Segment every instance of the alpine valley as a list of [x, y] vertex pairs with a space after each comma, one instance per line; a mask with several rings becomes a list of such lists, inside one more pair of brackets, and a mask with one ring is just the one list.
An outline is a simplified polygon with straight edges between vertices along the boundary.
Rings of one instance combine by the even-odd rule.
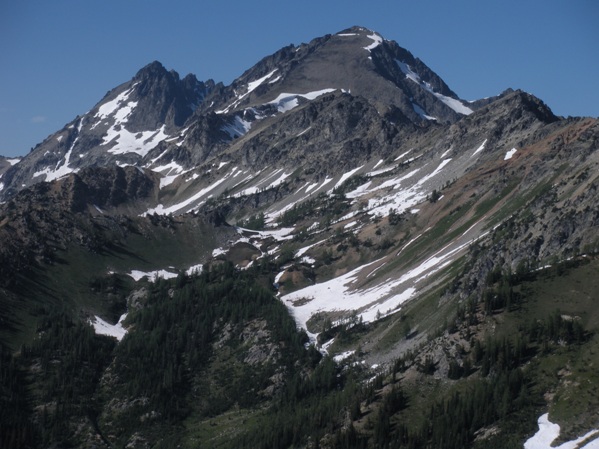
[[464, 102], [422, 60], [374, 31], [355, 27], [268, 55], [229, 85], [179, 75], [154, 61], [19, 159], [0, 158], [0, 448], [549, 448], [552, 442], [562, 448], [599, 448], [599, 119], [557, 116], [537, 97], [511, 88], [494, 97]]

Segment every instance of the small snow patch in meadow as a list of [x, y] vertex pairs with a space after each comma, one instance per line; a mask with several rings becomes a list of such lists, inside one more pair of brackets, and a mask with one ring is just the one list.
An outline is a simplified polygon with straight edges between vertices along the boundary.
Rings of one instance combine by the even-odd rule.
[[514, 148], [510, 150], [505, 154], [504, 160], [508, 160], [510, 159], [516, 154], [517, 150], [517, 149]]
[[118, 322], [113, 326], [96, 315], [91, 321], [91, 323], [96, 333], [96, 334], [110, 336], [114, 337], [120, 342], [127, 332], [127, 331], [122, 324], [127, 316], [127, 312], [120, 317]]

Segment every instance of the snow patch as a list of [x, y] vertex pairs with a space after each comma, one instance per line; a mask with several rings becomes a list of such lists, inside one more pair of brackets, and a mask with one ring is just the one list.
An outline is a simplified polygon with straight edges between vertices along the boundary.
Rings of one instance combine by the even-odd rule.
[[[108, 117], [113, 114], [115, 114], [122, 108], [121, 105], [127, 100], [129, 96], [133, 91], [134, 87], [139, 83], [136, 83], [127, 90], [118, 95], [116, 98], [103, 104], [99, 107], [97, 112], [94, 117], [98, 118], [100, 120], [92, 126], [92, 129], [96, 127], [102, 120]], [[124, 115], [128, 115], [132, 109], [131, 103], [138, 104], [135, 102], [131, 102], [123, 108], [128, 109], [128, 114], [126, 110]], [[122, 117], [124, 113], [122, 111], [119, 115]]]
[[157, 270], [148, 272], [144, 272], [139, 270], [133, 270], [129, 273], [126, 274], [133, 278], [136, 282], [140, 280], [145, 277], [147, 277], [149, 281], [154, 282], [159, 278], [166, 279], [176, 278], [178, 274], [170, 272], [163, 269], [161, 270]]
[[409, 150], [401, 154], [397, 157], [393, 160], [395, 161], [398, 161], [405, 157], [406, 156], [411, 152], [414, 150], [412, 149]]
[[232, 139], [245, 135], [251, 128], [251, 122], [244, 120], [240, 116], [235, 116], [233, 122], [233, 123], [227, 125], [221, 128], [221, 130], [227, 133], [230, 137]]
[[435, 92], [430, 84], [421, 80], [420, 76], [415, 72], [412, 69], [408, 64], [397, 59], [396, 62], [402, 71], [406, 76], [408, 78], [435, 96], [447, 106], [456, 112], [463, 115], [468, 115], [473, 113], [473, 110], [464, 105], [461, 101], [444, 95], [440, 93]]
[[484, 150], [488, 139], [485, 139], [481, 145], [475, 150], [471, 157]]
[[[158, 204], [155, 208], [148, 209], [145, 213], [141, 214], [144, 216], [150, 214], [156, 213], [160, 215], [167, 215], [178, 211], [200, 200], [210, 192], [216, 188], [230, 177], [235, 177], [242, 173], [237, 171], [237, 167], [234, 167], [232, 171], [214, 182], [214, 183], [197, 192], [189, 198], [181, 202], [168, 207], [166, 207], [162, 204]], [[199, 204], [203, 204], [204, 200]], [[191, 211], [189, 210], [185, 212]]]
[[90, 321], [96, 333], [97, 334], [115, 337], [120, 342], [127, 332], [127, 330], [123, 327], [122, 322], [127, 318], [127, 312], [120, 317], [118, 322], [114, 325], [112, 325], [107, 322], [96, 316]]
[[[107, 151], [112, 154], [121, 154], [134, 153], [144, 157], [161, 142], [169, 137], [165, 132], [165, 124], [158, 130], [145, 131], [134, 133], [127, 130], [119, 124], [114, 124], [107, 132], [103, 139], [103, 145], [113, 144]], [[126, 120], [120, 123], [126, 122]]]
[[333, 360], [337, 363], [339, 363], [353, 355], [355, 352], [355, 350], [349, 350], [351, 351], [346, 351], [342, 353], [338, 354], [333, 357]]
[[512, 158], [515, 154], [517, 151], [517, 149], [515, 148], [513, 148], [507, 152], [504, 157], [504, 160], [508, 160]]
[[437, 119], [438, 118], [428, 115], [426, 112], [422, 107], [415, 103], [412, 103], [412, 106], [415, 112], [422, 118], [427, 120], [436, 121]]
[[278, 111], [282, 113], [293, 109], [299, 105], [298, 97], [303, 98], [307, 100], [314, 100], [320, 96], [328, 93], [333, 92], [338, 89], [328, 88], [317, 91], [309, 92], [304, 94], [290, 93], [281, 93], [276, 99], [266, 104], [272, 104], [276, 106]]
[[366, 36], [370, 39], [373, 40], [373, 43], [363, 48], [369, 52], [383, 43], [383, 38], [379, 35], [375, 33]]
[[83, 123], [83, 118], [79, 122], [77, 130], [77, 136], [71, 145], [64, 157], [64, 162], [61, 166], [59, 161], [53, 171], [49, 166], [43, 170], [34, 173], [32, 177], [37, 177], [45, 174], [45, 181], [48, 182], [61, 178], [71, 173], [77, 172], [79, 170], [69, 167], [70, 158], [73, 150], [76, 144], [79, 139], [79, 135], [81, 131]]
[[538, 420], [539, 429], [536, 434], [526, 441], [524, 445], [524, 449], [599, 449], [599, 438], [594, 439], [583, 446], [580, 446], [581, 443], [597, 434], [599, 430], [593, 430], [574, 440], [566, 442], [558, 446], [552, 446], [552, 442], [558, 438], [560, 433], [560, 425], [550, 422], [548, 418], [548, 413], [544, 413]]
[[239, 105], [242, 100], [246, 97], [253, 91], [272, 76], [278, 69], [274, 69], [274, 70], [262, 77], [254, 81], [248, 83], [246, 92], [244, 94], [238, 95], [236, 100], [225, 108], [226, 109], [216, 111], [216, 114], [220, 114], [227, 113], [233, 108]]
[[363, 165], [360, 166], [343, 174], [340, 179], [335, 185], [329, 192], [331, 192], [342, 185], [344, 182], [363, 167]]
[[203, 264], [198, 264], [190, 267], [186, 270], [186, 274], [189, 276], [202, 273], [203, 269]]

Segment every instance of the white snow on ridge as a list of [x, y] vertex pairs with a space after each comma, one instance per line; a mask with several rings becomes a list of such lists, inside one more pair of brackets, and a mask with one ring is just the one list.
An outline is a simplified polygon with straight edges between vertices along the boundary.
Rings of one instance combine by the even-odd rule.
[[463, 115], [469, 115], [473, 113], [473, 110], [464, 105], [458, 100], [435, 92], [431, 88], [431, 92], [440, 100], [456, 112]]
[[244, 120], [239, 116], [235, 116], [233, 123], [225, 126], [221, 129], [225, 132], [233, 139], [244, 135], [250, 130], [252, 125], [251, 122]]
[[93, 129], [109, 116], [113, 116], [114, 122], [103, 137], [103, 141], [102, 145], [112, 145], [107, 151], [113, 154], [118, 154], [135, 153], [143, 157], [158, 145], [162, 141], [170, 137], [165, 132], [165, 124], [160, 129], [138, 132], [129, 132], [124, 125], [139, 102], [131, 101], [124, 105], [137, 83], [128, 90], [120, 94], [114, 99], [100, 106], [95, 116], [99, 119], [92, 127]]
[[95, 330], [96, 334], [105, 335], [114, 337], [120, 342], [124, 336], [128, 331], [123, 327], [122, 323], [127, 316], [127, 312], [120, 317], [120, 318], [116, 325], [112, 325], [101, 319], [100, 317], [96, 316], [90, 321]]
[[127, 100], [129, 96], [132, 92], [137, 83], [136, 83], [127, 90], [118, 95], [116, 98], [103, 104], [99, 107], [97, 112], [94, 117], [98, 118], [100, 120], [92, 126], [92, 129], [96, 127], [100, 122], [102, 120], [108, 117], [119, 110], [119, 106]]
[[248, 83], [248, 89], [244, 96], [248, 95], [250, 93], [263, 83], [265, 81], [271, 77], [278, 69], [275, 69], [263, 77], [255, 81], [251, 82]]
[[[290, 174], [283, 173], [283, 174], [273, 181], [272, 180], [284, 170], [282, 169], [278, 169], [273, 172], [267, 175], [264, 179], [260, 180], [257, 184], [246, 188], [232, 196], [238, 198], [238, 197], [251, 195], [259, 192], [259, 191], [268, 189], [276, 186], [283, 182]], [[251, 179], [256, 176], [250, 176]]]
[[408, 78], [419, 85], [426, 90], [437, 97], [441, 101], [456, 112], [463, 115], [468, 115], [473, 113], [473, 110], [464, 105], [463, 103], [456, 99], [444, 95], [440, 93], [435, 92], [430, 84], [421, 80], [420, 76], [415, 72], [412, 69], [408, 64], [397, 59], [396, 62], [402, 71], [406, 76]]
[[438, 119], [434, 117], [427, 114], [425, 110], [417, 104], [412, 102], [412, 106], [415, 112], [422, 118], [428, 120], [435, 121]]
[[[357, 284], [359, 277], [364, 274], [374, 265], [385, 259], [379, 259], [358, 267], [350, 272], [322, 283], [309, 286], [286, 295], [281, 298], [288, 308], [299, 326], [306, 330], [308, 321], [315, 313], [339, 311], [344, 312], [357, 311], [364, 321], [373, 321], [381, 317], [397, 312], [402, 304], [414, 296], [420, 283], [447, 266], [453, 262], [458, 254], [470, 245], [473, 240], [471, 239], [457, 246], [449, 244], [396, 279], [387, 279], [373, 287], [362, 289]], [[366, 278], [382, 266], [380, 265], [368, 272]]]
[[383, 284], [366, 290], [351, 290], [362, 270], [380, 261], [378, 260], [359, 267], [346, 274], [322, 283], [309, 286], [283, 296], [282, 300], [287, 306], [299, 326], [306, 330], [308, 320], [317, 312], [345, 311], [360, 310], [359, 315], [366, 321], [371, 321], [375, 319], [378, 313], [393, 313], [399, 305], [411, 297], [416, 290], [412, 288], [407, 288], [400, 294], [387, 299], [381, 303], [379, 301], [390, 294], [397, 284], [393, 282]]
[[399, 60], [396, 60], [396, 62], [402, 71], [406, 76], [406, 77], [410, 79], [414, 82], [418, 84], [421, 84], [422, 82], [420, 77], [417, 73], [413, 71], [409, 65]]
[[355, 173], [360, 170], [363, 166], [363, 165], [360, 166], [343, 174], [340, 179], [335, 185], [328, 193], [332, 192], [335, 189], [339, 187], [348, 179]]
[[320, 96], [337, 90], [338, 89], [328, 88], [317, 91], [309, 92], [304, 94], [292, 93], [282, 93], [274, 100], [266, 103], [276, 105], [279, 112], [283, 113], [293, 109], [299, 105], [298, 97], [300, 97], [309, 100], [313, 100]]
[[[209, 198], [213, 196], [210, 192], [214, 190], [221, 184], [229, 179], [235, 179], [247, 173], [247, 171], [244, 171], [235, 166], [227, 173], [223, 176], [218, 178], [213, 183], [198, 191], [190, 197], [176, 204], [166, 207], [162, 203], [153, 208], [149, 209], [141, 215], [143, 216], [156, 213], [162, 215], [166, 215], [177, 212], [196, 202], [200, 202], [183, 212], [189, 212], [195, 209], [205, 202]], [[250, 179], [253, 175], [249, 174], [231, 187], [234, 187]]]
[[[237, 99], [229, 105], [224, 109], [216, 111], [215, 110], [216, 114], [220, 114], [227, 113], [233, 108], [234, 108], [246, 97], [259, 86], [272, 76], [278, 69], [274, 69], [273, 71], [262, 77], [254, 81], [248, 83], [246, 92], [240, 95], [237, 95]], [[276, 79], [271, 82], [275, 83], [280, 77], [277, 77]]]
[[65, 155], [64, 159], [64, 163], [60, 166], [60, 160], [53, 171], [50, 167], [45, 168], [44, 170], [38, 171], [33, 174], [33, 177], [37, 177], [42, 175], [46, 175], [44, 181], [49, 182], [60, 178], [74, 172], [76, 172], [79, 170], [69, 167], [70, 158], [75, 145], [79, 139], [79, 134], [81, 131], [83, 123], [83, 119], [80, 119], [78, 126], [77, 133], [78, 134], [68, 151]]
[[363, 48], [369, 52], [373, 49], [377, 47], [382, 44], [383, 40], [383, 38], [379, 35], [375, 33], [366, 36], [374, 41], [374, 42], [366, 47]]
[[515, 148], [513, 148], [507, 152], [506, 153], [504, 157], [504, 160], [508, 160], [512, 158], [515, 154], [517, 151], [517, 149]]
[[10, 159], [6, 159], [6, 163], [7, 161], [11, 166], [15, 165], [21, 161], [21, 159], [19, 158], [12, 158]]
[[471, 157], [484, 150], [488, 139], [485, 139], [481, 145], [475, 150]]
[[409, 149], [409, 150], [401, 154], [393, 160], [396, 161], [398, 161], [405, 157], [406, 156], [411, 152], [413, 151], [413, 149]]
[[583, 446], [580, 446], [584, 441], [592, 437], [596, 436], [599, 430], [593, 430], [574, 440], [566, 442], [558, 446], [552, 446], [552, 443], [560, 436], [560, 425], [550, 422], [548, 418], [548, 412], [538, 418], [539, 431], [524, 443], [524, 449], [599, 449], [599, 438], [596, 438], [587, 443]]
[[[170, 137], [165, 132], [165, 124], [160, 129], [151, 131], [145, 131], [134, 133], [127, 130], [122, 126], [116, 124], [109, 129], [104, 137], [103, 145], [107, 145], [114, 142], [113, 146], [107, 150], [111, 154], [120, 154], [135, 153], [142, 157], [144, 157], [162, 141]], [[120, 129], [117, 130], [117, 125]]]
[[417, 185], [421, 185], [438, 174], [452, 159], [448, 158], [443, 160], [439, 166], [430, 174], [422, 178], [418, 181]]

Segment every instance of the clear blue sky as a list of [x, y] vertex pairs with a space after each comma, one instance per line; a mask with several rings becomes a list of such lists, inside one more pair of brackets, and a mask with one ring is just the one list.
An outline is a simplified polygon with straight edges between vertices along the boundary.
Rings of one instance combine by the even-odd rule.
[[377, 31], [412, 52], [442, 77], [461, 98], [470, 100], [497, 94], [509, 87], [522, 89], [539, 97], [558, 115], [599, 116], [599, 2], [595, 0], [505, 0], [501, 1], [459, 0], [412, 1], [392, 0], [305, 0], [301, 2], [273, 1], [104, 0], [100, 1], [64, 0], [0, 0], [0, 154], [7, 156], [21, 155], [68, 122], [93, 107], [107, 91], [128, 80], [142, 67], [155, 59], [182, 75], [192, 72], [201, 80], [212, 79], [229, 83], [263, 57], [288, 44], [299, 44], [328, 33], [334, 33], [353, 25], [360, 25]]

